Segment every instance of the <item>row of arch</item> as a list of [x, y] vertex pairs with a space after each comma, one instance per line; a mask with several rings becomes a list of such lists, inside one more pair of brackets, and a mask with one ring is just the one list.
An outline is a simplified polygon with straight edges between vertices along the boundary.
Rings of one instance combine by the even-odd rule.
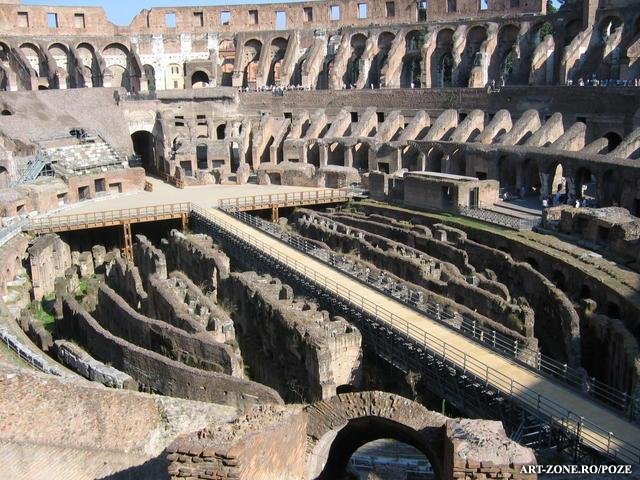
[[[468, 160], [467, 153], [458, 147], [449, 152], [445, 147], [435, 145], [427, 150], [424, 166], [426, 170], [459, 175], [498, 180], [502, 189], [527, 196], [545, 197], [549, 196], [566, 199], [572, 196], [576, 198], [592, 198], [598, 206], [622, 206], [628, 209], [635, 215], [640, 215], [640, 199], [632, 181], [631, 191], [625, 187], [625, 173], [611, 165], [604, 164], [597, 167], [584, 163], [548, 155], [542, 156], [526, 156], [493, 153], [485, 156], [474, 155], [472, 160]], [[609, 140], [608, 152], [612, 151], [622, 140], [619, 134], [610, 131], [605, 137]], [[420, 166], [414, 157], [407, 155], [402, 166], [410, 170], [420, 170]]]
[[[355, 86], [361, 80], [359, 87], [366, 88], [385, 86], [385, 66], [392, 48], [402, 34], [405, 46], [402, 56], [399, 87], [427, 87], [468, 86], [472, 68], [486, 63], [488, 81], [503, 79], [507, 83], [528, 83], [532, 52], [547, 34], [553, 34], [557, 48], [566, 48], [581, 30], [581, 19], [570, 19], [557, 29], [542, 18], [527, 30], [514, 23], [502, 24], [497, 31], [497, 44], [490, 58], [482, 59], [483, 46], [490, 36], [490, 27], [485, 24], [472, 24], [456, 38], [456, 30], [445, 25], [432, 35], [428, 30], [413, 29], [405, 33], [382, 31], [375, 40], [376, 53], [369, 58], [370, 65], [366, 78], [360, 79], [363, 68], [362, 58], [370, 40], [366, 34], [359, 32], [352, 35], [349, 42], [348, 63], [340, 81], [347, 87]], [[12, 71], [19, 89], [110, 86], [123, 87], [131, 91], [157, 88], [155, 67], [142, 64], [124, 43], [113, 42], [99, 49], [86, 41], [68, 46], [60, 42], [44, 44], [25, 42], [12, 49], [6, 42], [0, 42], [0, 90], [8, 90]], [[236, 40], [224, 38], [219, 45], [221, 61], [217, 72], [195, 71], [185, 80], [184, 64], [170, 65], [166, 72], [164, 89], [203, 87], [216, 83], [223, 86], [231, 86], [234, 72], [242, 72], [242, 86], [251, 87], [258, 83], [270, 85], [280, 84], [283, 76], [282, 68], [289, 40], [282, 36], [277, 36], [266, 43], [255, 37], [243, 41], [241, 54], [236, 58]], [[640, 35], [640, 15], [630, 24], [614, 14], [600, 19], [597, 26], [598, 36], [604, 39], [623, 26], [629, 39]], [[335, 52], [329, 51], [316, 83], [316, 88], [329, 88], [328, 76], [333, 66]], [[302, 84], [302, 65], [307, 57], [304, 53], [288, 73], [287, 83]], [[422, 46], [428, 36], [436, 40], [429, 58], [423, 58]], [[594, 48], [589, 54], [597, 60], [586, 63], [595, 65], [602, 49]], [[464, 41], [464, 48], [454, 53], [454, 45]], [[339, 39], [331, 37], [328, 45], [339, 43]], [[31, 77], [38, 77], [37, 85], [32, 84]], [[607, 62], [616, 65], [617, 57]]]
[[[129, 91], [139, 91], [144, 81], [146, 89], [152, 91], [156, 89], [156, 68], [148, 64], [141, 65], [137, 57], [125, 45], [118, 43], [109, 44], [100, 50], [88, 43], [82, 43], [70, 48], [60, 42], [52, 43], [47, 48], [28, 41], [13, 49], [5, 42], [0, 42], [0, 69], [4, 69], [4, 74], [0, 78], [0, 90], [8, 90], [10, 79], [9, 70], [18, 71], [15, 80], [18, 84], [19, 89], [37, 89], [100, 87], [123, 87]], [[188, 85], [184, 84], [184, 66], [176, 63], [167, 65], [165, 72], [165, 89], [190, 87], [195, 88], [209, 86], [211, 80], [208, 72], [201, 70], [194, 71], [190, 76]], [[37, 85], [32, 83], [32, 78], [37, 78]], [[13, 62], [14, 68], [10, 69]]]

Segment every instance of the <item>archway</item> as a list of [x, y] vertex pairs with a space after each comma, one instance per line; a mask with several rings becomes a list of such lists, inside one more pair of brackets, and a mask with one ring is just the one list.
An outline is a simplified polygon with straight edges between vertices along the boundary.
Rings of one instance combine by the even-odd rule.
[[421, 88], [421, 60], [419, 55], [412, 55], [404, 58], [403, 63], [401, 77], [401, 88]]
[[574, 182], [575, 188], [575, 193], [578, 198], [595, 198], [596, 194], [596, 178], [588, 168], [581, 167], [583, 168], [578, 169]]
[[379, 417], [362, 417], [351, 420], [340, 430], [331, 446], [324, 469], [316, 478], [320, 480], [331, 480], [342, 477], [346, 472], [349, 461], [358, 450], [367, 444], [380, 439], [390, 439], [412, 447], [424, 455], [425, 460], [431, 463], [430, 458], [435, 458], [435, 454], [431, 450], [429, 445], [425, 442], [421, 433], [397, 422]]
[[368, 78], [365, 88], [372, 87], [376, 88], [380, 87], [382, 82], [381, 73], [387, 61], [389, 51], [395, 38], [394, 34], [390, 32], [382, 32], [378, 37], [377, 45], [378, 47], [378, 51], [372, 60]]
[[517, 58], [516, 49], [519, 32], [519, 27], [510, 24], [503, 27], [500, 31], [498, 35], [497, 47], [494, 52], [491, 60], [489, 77], [497, 82], [501, 79], [508, 81], [516, 65]]
[[270, 59], [269, 66], [269, 70], [267, 78], [267, 85], [281, 85], [281, 73], [283, 60], [285, 55], [288, 43], [287, 40], [281, 37], [277, 37], [271, 42], [269, 50]]
[[309, 419], [307, 437], [312, 450], [307, 467], [307, 478], [330, 479], [340, 478], [353, 454], [362, 446], [379, 439], [391, 439], [412, 446], [420, 452], [432, 466], [436, 478], [442, 478], [444, 449], [443, 427], [447, 418], [436, 412], [430, 411], [418, 403], [391, 393], [379, 392], [359, 392], [343, 394], [309, 405], [306, 409]]
[[155, 91], [156, 89], [155, 70], [153, 66], [147, 64], [143, 66], [143, 68], [144, 74], [147, 80], [147, 90], [151, 92]]
[[453, 46], [453, 37], [454, 31], [448, 28], [439, 31], [436, 37], [436, 45], [430, 59], [431, 69], [431, 79], [432, 87], [447, 87], [451, 86], [451, 82], [453, 65], [453, 58], [452, 54]]
[[221, 68], [221, 83], [220, 81], [221, 86], [232, 86], [232, 80], [234, 68], [234, 61], [232, 58], [228, 58], [223, 61]]
[[328, 165], [333, 165], [344, 166], [345, 158], [344, 160], [345, 154], [345, 150], [344, 145], [338, 142], [331, 144], [328, 148]]
[[209, 76], [206, 72], [202, 71], [196, 71], [191, 78], [191, 88], [205, 88], [209, 86], [210, 81]]
[[426, 170], [431, 172], [435, 172], [439, 173], [443, 172], [443, 163], [442, 161], [444, 157], [444, 152], [439, 148], [433, 147], [429, 152], [427, 156], [427, 163]]
[[552, 204], [556, 205], [567, 202], [567, 181], [565, 175], [563, 164], [553, 162], [546, 171], [547, 175], [546, 177], [548, 183], [544, 186], [552, 196]]
[[523, 166], [524, 180], [524, 185], [526, 189], [525, 195], [529, 195], [533, 196], [540, 195], [541, 189], [541, 185], [539, 168], [536, 160], [526, 159]]
[[623, 22], [619, 17], [615, 16], [609, 16], [605, 18], [600, 22], [600, 35], [602, 40], [605, 41], [610, 35], [614, 33], [616, 29], [622, 26]]
[[350, 44], [351, 50], [351, 55], [350, 55], [345, 73], [343, 77], [343, 81], [347, 88], [355, 87], [360, 75], [360, 60], [365, 49], [367, 41], [367, 37], [364, 35], [359, 33], [352, 36]]
[[610, 206], [619, 206], [621, 201], [621, 190], [622, 180], [616, 172], [612, 170], [606, 170], [602, 177], [601, 183], [598, 194], [599, 205], [603, 207]]
[[221, 124], [216, 127], [216, 139], [221, 140], [225, 139], [226, 133], [226, 124]]
[[129, 56], [129, 50], [123, 45], [119, 43], [114, 43], [109, 45], [103, 50], [102, 55], [107, 67], [104, 72], [103, 78], [103, 83], [105, 87], [123, 87], [129, 91], [131, 90], [131, 76]]
[[256, 81], [258, 65], [258, 60], [259, 60], [262, 48], [262, 42], [255, 39], [251, 39], [246, 42], [244, 46], [242, 63], [243, 67], [243, 87], [247, 87], [254, 88], [256, 85]]
[[505, 190], [511, 192], [515, 191], [516, 187], [516, 169], [513, 161], [512, 161], [506, 156], [502, 156], [498, 161], [498, 178], [500, 185], [500, 189]]
[[471, 71], [476, 63], [476, 57], [480, 52], [483, 42], [488, 39], [487, 29], [483, 26], [473, 26], [469, 31], [468, 30], [466, 43], [462, 58], [460, 68], [461, 76], [459, 80], [461, 86], [468, 86]]
[[131, 136], [134, 151], [136, 155], [140, 156], [142, 165], [146, 172], [157, 172], [155, 138], [152, 133], [145, 131], [136, 131]]
[[198, 144], [196, 147], [196, 152], [197, 168], [201, 170], [208, 170], [208, 148], [206, 144]]
[[614, 132], [609, 132], [603, 136], [606, 138], [608, 142], [607, 151], [609, 153], [616, 149], [620, 144], [622, 142], [622, 138], [618, 133]]
[[438, 78], [438, 82], [440, 87], [450, 87], [452, 86], [453, 58], [452, 53], [445, 53], [441, 58], [439, 63]]
[[573, 19], [566, 24], [564, 28], [564, 46], [569, 45], [578, 34], [581, 30], [581, 20], [577, 19]]

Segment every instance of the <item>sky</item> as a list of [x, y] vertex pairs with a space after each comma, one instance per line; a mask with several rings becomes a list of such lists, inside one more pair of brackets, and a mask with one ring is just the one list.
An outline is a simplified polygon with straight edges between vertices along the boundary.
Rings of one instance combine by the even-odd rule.
[[204, 6], [218, 6], [223, 5], [246, 4], [283, 3], [289, 3], [295, 0], [253, 0], [249, 1], [245, 0], [190, 0], [186, 1], [176, 0], [68, 0], [50, 0], [46, 1], [38, 0], [22, 0], [22, 4], [31, 5], [77, 6], [100, 6], [104, 8], [107, 13], [109, 19], [114, 23], [122, 26], [129, 25], [136, 14], [142, 10], [154, 7]]
[[233, 0], [229, 1], [221, 0], [190, 0], [186, 1], [174, 0], [62, 0], [50, 0], [46, 1], [38, 0], [22, 0], [22, 4], [37, 5], [76, 6], [102, 6], [106, 11], [109, 19], [114, 23], [118, 25], [125, 26], [130, 24], [135, 15], [145, 8], [173, 6], [173, 7], [186, 6], [214, 6], [236, 4], [288, 3], [300, 0]]

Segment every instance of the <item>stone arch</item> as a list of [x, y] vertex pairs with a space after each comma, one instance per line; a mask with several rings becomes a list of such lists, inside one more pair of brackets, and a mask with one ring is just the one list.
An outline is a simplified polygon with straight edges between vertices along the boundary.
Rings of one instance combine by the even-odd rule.
[[585, 167], [581, 167], [576, 172], [574, 181], [575, 195], [578, 197], [582, 197], [586, 195], [595, 197], [596, 184], [595, 175], [591, 171], [591, 170]]
[[567, 280], [565, 275], [562, 271], [558, 269], [554, 269], [552, 273], [551, 279], [557, 288], [564, 292], [566, 292], [567, 286]]
[[223, 123], [216, 127], [216, 137], [218, 140], [222, 140], [225, 138], [226, 134], [226, 125], [227, 124]]
[[65, 88], [73, 86], [69, 83], [70, 77], [69, 73], [72, 62], [70, 56], [70, 52], [67, 46], [61, 43], [57, 42], [52, 44], [48, 48], [48, 52], [55, 62], [56, 68], [54, 79], [54, 88]]
[[130, 91], [131, 87], [129, 60], [129, 51], [127, 47], [120, 43], [111, 43], [103, 49], [102, 54], [106, 67], [103, 74], [103, 83], [105, 87], [123, 87]]
[[507, 156], [504, 155], [499, 158], [498, 163], [498, 178], [500, 185], [500, 189], [506, 189], [510, 191], [515, 190], [517, 186], [516, 184], [517, 176], [515, 162]]
[[599, 24], [599, 28], [600, 40], [604, 40], [610, 36], [617, 28], [623, 25], [623, 22], [621, 18], [615, 15], [609, 15], [601, 20]]
[[517, 60], [517, 45], [519, 34], [519, 26], [512, 24], [506, 24], [498, 31], [497, 45], [492, 56], [490, 67], [489, 78], [497, 81], [503, 77], [508, 82], [515, 67], [515, 63]]
[[622, 141], [622, 136], [616, 132], [612, 131], [608, 132], [603, 137], [607, 139], [608, 142], [607, 151], [609, 153], [616, 149], [620, 144]]
[[201, 170], [208, 170], [209, 166], [208, 159], [208, 147], [206, 143], [198, 143], [196, 146], [196, 160], [197, 168]]
[[[467, 176], [467, 161], [465, 153], [462, 149], [455, 149], [449, 156], [449, 167], [446, 171], [446, 173], [450, 173], [456, 175]], [[476, 162], [473, 162], [473, 167], [477, 167]]]
[[156, 91], [156, 82], [155, 69], [152, 65], [146, 64], [143, 67], [143, 71], [147, 81], [147, 90], [151, 92]]
[[557, 161], [554, 161], [545, 168], [540, 168], [543, 173], [542, 177], [545, 182], [541, 187], [542, 191], [545, 192], [545, 191], [554, 196], [556, 201], [560, 201], [560, 195], [567, 195], [568, 188], [566, 177], [566, 170], [563, 164]]
[[569, 45], [574, 38], [580, 33], [581, 29], [581, 19], [575, 18], [566, 22], [563, 29], [563, 46]]
[[155, 136], [151, 132], [144, 130], [139, 130], [132, 133], [131, 136], [133, 147], [135, 154], [140, 156], [143, 166], [147, 172], [153, 172], [157, 171], [156, 152], [156, 147]]
[[432, 172], [443, 173], [443, 160], [445, 156], [445, 152], [440, 148], [434, 147], [429, 150], [427, 155], [426, 162], [426, 170]]
[[468, 85], [472, 67], [476, 61], [476, 57], [480, 52], [482, 44], [488, 39], [487, 27], [483, 25], [475, 25], [468, 30], [466, 37], [466, 42], [464, 50], [462, 54], [460, 65], [460, 76], [458, 80], [460, 85], [464, 86]]
[[231, 58], [227, 58], [222, 62], [221, 69], [221, 86], [232, 86], [232, 82], [234, 67], [234, 60]]
[[371, 87], [378, 88], [381, 84], [381, 73], [383, 68], [387, 61], [389, 52], [396, 35], [391, 32], [385, 31], [379, 34], [377, 41], [378, 52], [375, 55], [372, 60], [368, 78], [365, 87]]
[[433, 87], [447, 87], [451, 86], [453, 65], [453, 39], [454, 31], [449, 28], [443, 28], [438, 33], [436, 37], [436, 44], [430, 60], [432, 84]]
[[205, 71], [199, 70], [194, 72], [191, 78], [191, 88], [204, 88], [209, 86], [210, 80], [209, 75]]
[[530, 32], [530, 37], [532, 40], [535, 47], [545, 39], [547, 35], [553, 35], [554, 29], [553, 24], [548, 21], [536, 23], [531, 29]]
[[412, 86], [417, 88], [421, 87], [422, 77], [421, 62], [422, 64], [421, 48], [424, 37], [423, 33], [418, 30], [410, 30], [405, 36], [405, 54], [402, 61], [401, 78], [401, 87], [408, 88]]
[[335, 142], [328, 146], [328, 157], [327, 161], [328, 165], [333, 165], [344, 166], [345, 160], [345, 148], [343, 144], [339, 142]]
[[605, 171], [601, 178], [600, 185], [598, 189], [598, 198], [600, 206], [610, 206], [615, 205], [619, 206], [621, 202], [622, 190], [620, 187], [623, 182], [619, 175], [616, 171], [610, 169]]
[[525, 191], [525, 195], [535, 195], [539, 196], [541, 191], [541, 183], [539, 166], [537, 161], [529, 158], [524, 161], [523, 167], [523, 171]]
[[276, 37], [271, 42], [269, 51], [270, 57], [269, 70], [267, 78], [267, 85], [281, 85], [281, 70], [288, 43], [286, 39], [282, 37]]
[[83, 77], [80, 81], [83, 87], [97, 87], [102, 86], [102, 80], [99, 63], [96, 54], [96, 49], [91, 43], [83, 42], [77, 45], [76, 50], [77, 57], [83, 66]]
[[263, 45], [261, 41], [256, 39], [250, 39], [245, 42], [243, 50], [242, 66], [243, 78], [243, 87], [255, 87], [256, 83], [258, 64]]
[[351, 52], [343, 78], [344, 85], [348, 88], [356, 84], [360, 74], [361, 69], [360, 60], [365, 49], [366, 48], [367, 38], [363, 33], [357, 33], [352, 35], [350, 41], [350, 50]]
[[360, 392], [343, 394], [309, 405], [305, 410], [309, 417], [307, 432], [308, 443], [311, 454], [307, 469], [307, 478], [334, 479], [343, 471], [352, 454], [361, 446], [371, 441], [381, 438], [391, 438], [413, 446], [424, 454], [431, 464], [438, 479], [442, 477], [444, 449], [443, 431], [447, 418], [439, 413], [430, 411], [418, 403], [394, 394], [382, 392]]
[[48, 68], [48, 64], [39, 46], [33, 43], [26, 42], [19, 47], [21, 52], [29, 63], [32, 69], [36, 72], [39, 77], [48, 77], [49, 73]]

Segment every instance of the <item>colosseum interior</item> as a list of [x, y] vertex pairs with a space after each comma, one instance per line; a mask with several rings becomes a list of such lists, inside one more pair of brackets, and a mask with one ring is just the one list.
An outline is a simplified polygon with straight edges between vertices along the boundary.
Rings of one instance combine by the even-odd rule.
[[339, 0], [195, 7], [177, 6], [140, 10], [126, 26], [111, 22], [110, 1], [102, 7], [42, 6], [0, 0], [0, 478], [27, 480], [365, 480], [599, 479], [640, 477], [640, 2], [633, 0]]

